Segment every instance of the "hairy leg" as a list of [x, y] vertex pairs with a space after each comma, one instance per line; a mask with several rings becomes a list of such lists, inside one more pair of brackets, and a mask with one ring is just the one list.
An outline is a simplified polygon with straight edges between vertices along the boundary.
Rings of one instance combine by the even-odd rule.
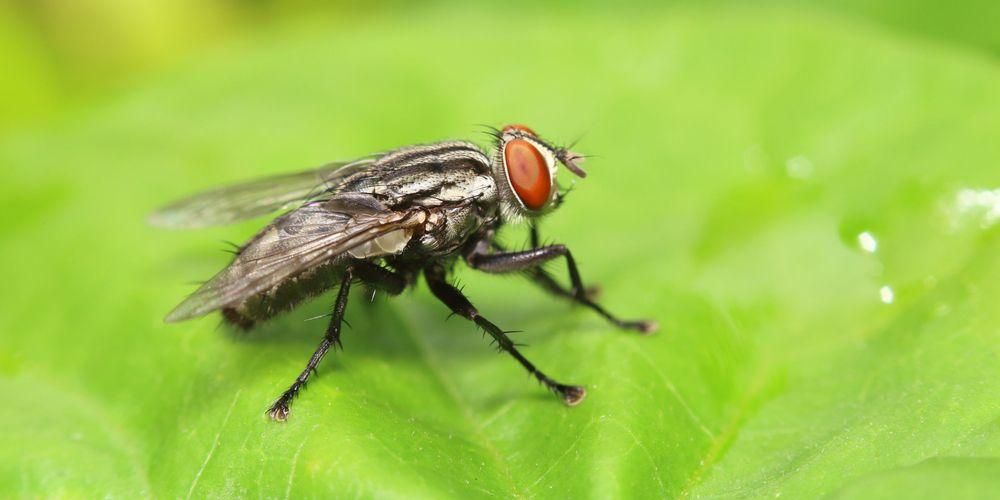
[[[575, 296], [573, 292], [560, 284], [548, 273], [541, 266], [537, 266], [527, 270], [527, 275], [540, 286], [555, 295], [573, 300]], [[536, 249], [542, 247], [537, 224], [531, 224], [529, 233], [531, 248]], [[595, 300], [599, 295], [600, 291], [600, 287], [596, 285], [585, 286], [585, 294], [588, 299]], [[493, 245], [494, 249], [499, 252], [508, 252], [508, 250], [502, 247], [493, 240]]]
[[[536, 284], [548, 292], [556, 296], [570, 300], [575, 302], [576, 294], [571, 290], [561, 284], [556, 280], [542, 266], [536, 266], [523, 270], [524, 275]], [[588, 300], [595, 301], [600, 294], [600, 286], [596, 285], [590, 285], [585, 287], [584, 294]], [[490, 246], [495, 252], [502, 253], [510, 253], [507, 249], [498, 243], [494, 242]], [[536, 244], [531, 248], [539, 248]]]
[[323, 339], [310, 358], [305, 368], [291, 385], [272, 405], [266, 413], [273, 419], [279, 421], [286, 420], [290, 410], [290, 405], [299, 392], [306, 384], [310, 376], [331, 347], [342, 347], [340, 340], [341, 328], [353, 279], [357, 279], [374, 288], [381, 289], [393, 295], [400, 293], [405, 286], [405, 280], [399, 275], [377, 265], [364, 261], [360, 261], [346, 268], [342, 277], [340, 286], [331, 315], [331, 319]]
[[[565, 297], [596, 312], [613, 324], [621, 328], [648, 334], [657, 330], [658, 326], [655, 322], [643, 320], [623, 320], [612, 314], [593, 300], [584, 286], [574, 259], [570, 251], [563, 245], [552, 245], [539, 247], [524, 251], [491, 253], [483, 249], [496, 246], [491, 244], [477, 244], [466, 256], [466, 261], [472, 268], [486, 272], [493, 273], [526, 272], [530, 278], [544, 288], [557, 295]], [[571, 289], [567, 290], [560, 285], [539, 266], [558, 257], [565, 257], [571, 284]], [[533, 236], [533, 243], [537, 241], [537, 236]]]
[[424, 273], [432, 293], [455, 313], [473, 322], [491, 336], [500, 350], [507, 353], [516, 359], [528, 372], [549, 389], [561, 397], [566, 404], [572, 406], [578, 404], [587, 394], [583, 387], [563, 384], [552, 379], [538, 369], [518, 351], [514, 343], [503, 330], [482, 316], [461, 291], [446, 281], [443, 270], [436, 268], [431, 268]]

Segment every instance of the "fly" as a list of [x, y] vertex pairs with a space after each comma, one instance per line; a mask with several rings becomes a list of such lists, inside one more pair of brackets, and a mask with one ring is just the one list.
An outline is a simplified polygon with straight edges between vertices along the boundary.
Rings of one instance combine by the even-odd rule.
[[[490, 335], [500, 350], [512, 356], [535, 378], [570, 406], [578, 404], [587, 394], [582, 386], [563, 384], [545, 374], [523, 356], [504, 330], [482, 316], [465, 295], [447, 279], [458, 258], [472, 268], [489, 273], [521, 273], [545, 290], [590, 309], [622, 329], [651, 333], [657, 329], [656, 322], [621, 320], [596, 303], [582, 281], [571, 252], [561, 244], [540, 246], [534, 221], [558, 207], [564, 195], [555, 184], [558, 164], [581, 178], [587, 174], [577, 165], [583, 157], [548, 143], [525, 125], [511, 125], [492, 131], [496, 147], [491, 156], [469, 141], [449, 141], [405, 147], [348, 162], [330, 164], [313, 170], [252, 181], [202, 193], [168, 206], [151, 215], [150, 222], [163, 227], [190, 228], [226, 224], [287, 209], [238, 249], [232, 262], [173, 309], [164, 320], [174, 323], [219, 311], [227, 323], [246, 330], [336, 286], [338, 291], [325, 335], [303, 370], [266, 412], [273, 420], [286, 420], [290, 405], [328, 350], [341, 346], [341, 328], [351, 286], [357, 282], [395, 296], [423, 276], [432, 293], [454, 313], [469, 320]], [[531, 222], [531, 249], [509, 252], [493, 238], [504, 223]], [[540, 266], [559, 257], [565, 259], [571, 286], [564, 287]]]

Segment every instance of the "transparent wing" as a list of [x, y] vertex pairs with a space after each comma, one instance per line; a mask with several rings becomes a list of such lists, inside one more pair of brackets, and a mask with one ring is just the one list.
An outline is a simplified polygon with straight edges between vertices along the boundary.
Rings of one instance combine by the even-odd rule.
[[148, 221], [151, 225], [170, 228], [198, 228], [228, 224], [296, 206], [316, 195], [340, 183], [344, 178], [365, 168], [374, 161], [374, 157], [348, 162], [331, 163], [312, 170], [254, 180], [204, 192], [178, 201], [151, 214]]
[[427, 220], [423, 210], [397, 211], [386, 210], [375, 212], [363, 210], [352, 213], [328, 210], [325, 204], [305, 206], [281, 217], [259, 233], [246, 245], [232, 263], [197, 290], [174, 309], [166, 318], [166, 322], [175, 322], [203, 315], [229, 305], [233, 305], [279, 284], [291, 276], [333, 259], [343, 258], [346, 253], [361, 248], [369, 248], [379, 238], [393, 240], [408, 238], [414, 228]]

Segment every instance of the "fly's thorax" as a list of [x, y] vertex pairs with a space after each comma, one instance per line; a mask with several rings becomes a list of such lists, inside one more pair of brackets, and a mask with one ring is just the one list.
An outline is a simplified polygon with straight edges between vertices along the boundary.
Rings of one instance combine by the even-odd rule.
[[364, 171], [351, 176], [338, 191], [361, 193], [377, 198], [388, 210], [402, 211], [420, 207], [428, 217], [419, 230], [390, 233], [352, 250], [353, 257], [367, 257], [379, 254], [397, 254], [405, 248], [418, 254], [438, 256], [453, 251], [482, 226], [484, 220], [495, 215], [498, 211], [496, 182], [491, 170], [489, 158], [476, 144], [463, 141], [449, 141], [432, 144], [405, 147], [385, 154]]
[[469, 203], [462, 205], [437, 208], [429, 210], [427, 219], [424, 223], [420, 236], [417, 240], [417, 247], [421, 254], [437, 256], [448, 254], [462, 247], [471, 236], [478, 233], [481, 228], [496, 215], [490, 215], [485, 211], [483, 206], [473, 203]]
[[433, 205], [435, 200], [440, 204], [493, 196], [496, 190], [490, 170], [489, 157], [477, 145], [464, 141], [449, 141], [434, 144], [406, 147], [385, 154], [363, 172], [358, 173], [347, 180], [339, 191], [351, 191], [371, 194], [379, 198], [392, 209], [415, 205]]

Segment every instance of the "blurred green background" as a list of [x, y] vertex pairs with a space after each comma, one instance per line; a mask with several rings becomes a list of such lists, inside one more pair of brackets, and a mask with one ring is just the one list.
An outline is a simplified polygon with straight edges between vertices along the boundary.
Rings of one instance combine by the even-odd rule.
[[[391, 2], [22, 0], [0, 3], [0, 256], [4, 279], [0, 300], [0, 497], [87, 497], [704, 497], [981, 498], [1000, 491], [1000, 83], [1000, 2], [933, 2], [508, 2], [497, 4]], [[459, 271], [459, 279], [486, 317], [518, 333], [528, 358], [557, 378], [588, 386], [588, 400], [569, 410], [534, 385], [511, 359], [496, 355], [471, 326], [447, 315], [422, 287], [393, 300], [350, 304], [344, 351], [328, 357], [286, 424], [266, 422], [262, 412], [300, 369], [320, 337], [328, 296], [242, 337], [218, 326], [214, 317], [176, 325], [160, 323], [171, 306], [227, 262], [221, 240], [243, 241], [264, 221], [184, 234], [147, 228], [142, 221], [157, 206], [206, 187], [414, 143], [456, 137], [488, 143], [475, 124], [526, 123], [547, 137], [595, 155], [565, 207], [542, 222], [544, 236], [573, 248], [586, 281], [603, 285], [603, 303], [621, 315], [659, 319], [662, 332], [648, 339], [617, 332], [592, 315], [545, 296], [522, 280]], [[523, 227], [502, 235], [515, 246], [525, 241]]]
[[[138, 0], [134, 1], [112, 0], [8, 0], [0, 5], [0, 51], [9, 75], [0, 82], [0, 131], [8, 130], [93, 100], [111, 97], [146, 77], [196, 55], [200, 51], [236, 39], [252, 37], [303, 18], [349, 19], [362, 24], [392, 11], [429, 8], [445, 10], [456, 6], [448, 2], [425, 2], [416, 7], [407, 2], [391, 2], [283, 0]], [[707, 2], [627, 2], [614, 6], [602, 6], [600, 2], [549, 1], [540, 3], [516, 1], [505, 4], [509, 15], [521, 10], [530, 15], [542, 5], [573, 10], [606, 10], [610, 13], [663, 6], [762, 7], [791, 6], [864, 24], [874, 24], [910, 37], [921, 38], [995, 56], [1000, 50], [1000, 7], [990, 0], [969, 0], [946, 6], [930, 1], [881, 1], [839, 0], [797, 2], [778, 0], [746, 2], [716, 0]]]

